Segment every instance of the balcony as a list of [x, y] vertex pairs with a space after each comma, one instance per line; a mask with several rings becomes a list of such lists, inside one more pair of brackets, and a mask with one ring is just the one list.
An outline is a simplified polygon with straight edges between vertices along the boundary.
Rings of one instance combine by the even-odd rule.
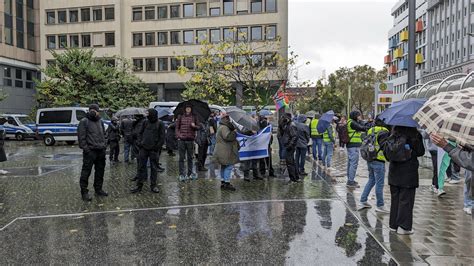
[[418, 20], [416, 23], [416, 32], [422, 32], [424, 29], [424, 24], [422, 20]]
[[389, 64], [392, 60], [391, 61], [391, 56], [390, 55], [386, 55], [384, 58], [384, 64]]
[[407, 60], [401, 60], [399, 63], [399, 69], [402, 70], [407, 70], [408, 68], [408, 64]]
[[416, 64], [421, 64], [425, 61], [424, 60], [423, 54], [419, 53], [417, 53], [416, 56], [415, 60]]
[[397, 47], [398, 43], [398, 41], [394, 38], [392, 39], [390, 39], [389, 42], [389, 49], [392, 49]]
[[388, 68], [388, 72], [391, 76], [392, 75], [397, 73], [397, 69], [396, 65], [391, 65], [393, 66], [389, 66]]
[[394, 58], [402, 58], [403, 56], [403, 50], [400, 48], [398, 48], [394, 50]]
[[401, 42], [408, 41], [409, 34], [408, 31], [404, 30], [405, 31], [400, 32], [400, 40], [403, 41]]

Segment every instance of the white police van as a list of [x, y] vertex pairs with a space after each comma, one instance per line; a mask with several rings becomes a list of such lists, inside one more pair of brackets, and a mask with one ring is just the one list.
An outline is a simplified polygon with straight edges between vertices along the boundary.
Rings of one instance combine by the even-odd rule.
[[29, 138], [36, 138], [35, 130], [35, 126], [34, 122], [29, 119], [28, 115], [20, 114], [2, 114], [0, 117], [0, 125], [3, 125], [6, 134], [6, 138], [14, 138], [19, 141]]
[[[78, 139], [77, 135], [77, 131], [79, 123], [88, 113], [88, 108], [84, 107], [60, 107], [56, 108], [46, 108], [37, 110], [36, 123], [38, 136], [43, 139], [44, 144], [47, 146], [52, 146], [58, 141], [64, 141], [70, 145], [74, 144]], [[107, 129], [110, 119], [105, 112], [101, 111], [101, 117], [104, 122], [105, 129]]]

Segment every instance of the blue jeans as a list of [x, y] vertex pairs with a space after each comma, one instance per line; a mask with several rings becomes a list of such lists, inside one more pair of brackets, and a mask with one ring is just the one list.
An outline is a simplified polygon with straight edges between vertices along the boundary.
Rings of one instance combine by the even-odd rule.
[[313, 159], [315, 160], [317, 159], [321, 161], [323, 160], [323, 151], [322, 153], [323, 139], [321, 138], [312, 138], [312, 147]]
[[286, 150], [284, 146], [281, 142], [279, 138], [278, 140], [279, 146], [279, 156], [280, 160], [285, 160], [286, 156]]
[[465, 175], [464, 195], [464, 207], [466, 208], [473, 207], [474, 199], [470, 197], [471, 189], [471, 184], [473, 176], [473, 172], [466, 170]]
[[126, 141], [124, 143], [124, 161], [127, 162], [129, 161], [129, 157], [130, 151], [133, 145], [133, 144]]
[[298, 167], [299, 172], [301, 173], [305, 172], [304, 171], [305, 162], [307, 149], [306, 147], [304, 148], [297, 148], [296, 153], [296, 163]]
[[373, 187], [375, 186], [375, 190], [377, 203], [377, 207], [381, 207], [384, 206], [383, 193], [384, 182], [385, 170], [385, 163], [378, 161], [367, 162], [369, 175], [369, 179], [365, 187], [361, 196], [361, 202], [363, 203], [367, 202], [369, 194]]
[[359, 156], [359, 147], [354, 147], [350, 148], [347, 148], [348, 153], [347, 168], [347, 172], [348, 182], [352, 182], [355, 181], [355, 178], [358, 166]]
[[229, 183], [230, 181], [233, 168], [233, 165], [221, 165], [221, 177], [222, 181]]
[[213, 155], [216, 143], [216, 135], [214, 134], [215, 135], [211, 135], [210, 138], [209, 153], [211, 155]]
[[323, 165], [327, 167], [331, 167], [331, 163], [333, 154], [334, 147], [334, 143], [330, 142], [326, 142], [324, 143], [323, 160]]

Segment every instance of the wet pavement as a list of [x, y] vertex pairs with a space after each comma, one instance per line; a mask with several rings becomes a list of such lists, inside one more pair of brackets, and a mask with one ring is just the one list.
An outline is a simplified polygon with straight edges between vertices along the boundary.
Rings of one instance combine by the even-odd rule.
[[[259, 181], [245, 182], [240, 170], [236, 170], [232, 182], [237, 188], [236, 192], [221, 191], [217, 171], [211, 163], [209, 172], [199, 174], [198, 180], [185, 183], [177, 182], [177, 157], [162, 156], [162, 164], [167, 170], [159, 175], [160, 194], [149, 193], [148, 187], [139, 195], [129, 194], [128, 189], [134, 184], [128, 180], [135, 174], [136, 164], [107, 164], [104, 189], [110, 193], [107, 198], [95, 198], [89, 204], [80, 200], [78, 178], [81, 165], [81, 154], [77, 146], [64, 146], [46, 147], [37, 142], [8, 142], [6, 147], [10, 161], [0, 165], [12, 173], [0, 178], [0, 264], [106, 264], [228, 264], [232, 263], [310, 265], [376, 265], [395, 264], [474, 265], [473, 223], [471, 218], [462, 212], [462, 185], [446, 186], [446, 198], [440, 199], [428, 192], [429, 179], [422, 179], [415, 206], [414, 235], [401, 237], [388, 230], [388, 215], [379, 215], [372, 210], [357, 212], [356, 207], [362, 188], [348, 191], [344, 184], [345, 161], [344, 153], [336, 152], [334, 160], [338, 182], [332, 182], [317, 166], [302, 184], [289, 184], [284, 176]], [[359, 183], [365, 184], [366, 167], [360, 162]], [[307, 171], [312, 170], [312, 163], [307, 161]], [[429, 173], [429, 169], [421, 169], [422, 175]], [[389, 196], [386, 188], [386, 201], [389, 205]]]

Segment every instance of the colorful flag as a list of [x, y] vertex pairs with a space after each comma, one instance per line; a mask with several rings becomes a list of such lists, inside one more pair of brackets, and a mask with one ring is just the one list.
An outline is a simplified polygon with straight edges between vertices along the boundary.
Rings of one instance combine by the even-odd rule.
[[258, 133], [252, 136], [249, 136], [238, 133], [237, 136], [237, 140], [240, 146], [239, 155], [240, 160], [242, 161], [265, 158], [270, 156], [269, 153], [268, 148], [270, 141], [272, 133], [272, 128], [273, 127], [269, 126], [264, 129]]
[[289, 106], [289, 100], [285, 93], [284, 94], [284, 90], [286, 86], [286, 81], [283, 81], [280, 87], [277, 91], [273, 97], [273, 99], [275, 103], [276, 109], [278, 110]]

